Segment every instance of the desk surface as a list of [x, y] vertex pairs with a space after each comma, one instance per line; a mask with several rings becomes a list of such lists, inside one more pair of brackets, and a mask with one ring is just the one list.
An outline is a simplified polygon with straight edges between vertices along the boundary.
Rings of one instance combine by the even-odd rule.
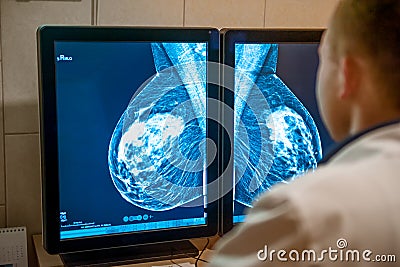
[[[33, 235], [33, 240], [39, 267], [53, 267], [64, 266], [61, 258], [57, 255], [51, 255], [47, 253], [44, 249], [42, 245], [42, 235]], [[171, 266], [172, 262], [169, 260], [162, 261], [143, 263], [127, 265], [123, 265], [126, 267], [140, 267], [167, 266]], [[194, 239], [190, 241], [200, 250], [203, 249], [208, 239]], [[173, 262], [180, 264], [186, 263], [190, 263], [194, 264], [195, 259], [191, 258], [184, 258], [182, 259], [174, 259]], [[207, 260], [211, 255], [213, 250], [206, 249], [203, 254], [201, 258]], [[209, 247], [211, 247], [216, 240], [216, 237], [211, 238]], [[206, 263], [199, 261], [198, 264], [199, 267], [206, 266]]]

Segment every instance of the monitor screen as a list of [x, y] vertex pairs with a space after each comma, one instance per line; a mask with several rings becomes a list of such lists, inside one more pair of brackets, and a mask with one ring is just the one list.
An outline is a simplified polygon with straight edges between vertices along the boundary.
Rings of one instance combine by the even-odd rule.
[[216, 203], [208, 203], [207, 186], [212, 179], [213, 164], [207, 161], [207, 149], [204, 140], [209, 137], [216, 140], [216, 136], [208, 135], [207, 116], [207, 97], [218, 96], [218, 90], [207, 84], [207, 61], [218, 61], [218, 33], [212, 29], [164, 29], [106, 28], [47, 26], [39, 30], [41, 94], [41, 138], [42, 143], [44, 244], [48, 251], [57, 253], [119, 245], [131, 245], [214, 235], [217, 230], [217, 212]]
[[334, 143], [330, 137], [321, 119], [316, 102], [315, 86], [318, 64], [318, 47], [322, 31], [280, 30], [229, 30], [224, 33], [224, 63], [234, 67], [233, 77], [224, 77], [234, 80], [233, 92], [225, 93], [225, 100], [233, 109], [233, 150], [232, 193], [224, 203], [225, 210], [230, 211], [229, 197], [233, 199], [232, 216], [225, 224], [225, 228], [230, 229], [229, 220], [232, 224], [244, 222], [246, 211], [263, 192], [270, 190], [272, 186], [278, 183], [288, 183], [315, 169], [325, 153]]

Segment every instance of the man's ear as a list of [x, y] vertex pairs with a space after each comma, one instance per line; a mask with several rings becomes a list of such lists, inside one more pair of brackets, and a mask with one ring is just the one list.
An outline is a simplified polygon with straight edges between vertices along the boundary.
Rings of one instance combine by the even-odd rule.
[[358, 90], [360, 85], [361, 71], [359, 63], [356, 58], [349, 56], [344, 56], [340, 62], [339, 72], [340, 78], [339, 76], [340, 88], [339, 95], [340, 99], [346, 99], [353, 96], [358, 93]]

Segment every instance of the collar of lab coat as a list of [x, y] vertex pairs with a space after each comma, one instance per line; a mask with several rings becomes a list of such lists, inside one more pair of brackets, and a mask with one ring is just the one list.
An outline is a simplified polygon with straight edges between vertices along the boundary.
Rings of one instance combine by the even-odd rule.
[[334, 148], [329, 151], [318, 164], [320, 165], [328, 163], [333, 157], [339, 153], [345, 148], [357, 141], [366, 135], [385, 127], [400, 123], [400, 119], [396, 119], [398, 120], [393, 120], [388, 122], [382, 123], [367, 129], [366, 130], [351, 136], [347, 138], [343, 141], [334, 146]]

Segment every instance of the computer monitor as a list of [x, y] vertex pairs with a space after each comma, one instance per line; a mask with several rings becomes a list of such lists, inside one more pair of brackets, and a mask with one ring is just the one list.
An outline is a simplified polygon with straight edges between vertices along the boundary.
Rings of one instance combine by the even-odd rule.
[[[229, 192], [223, 199], [223, 232], [229, 231], [233, 225], [244, 221], [246, 211], [259, 196], [277, 183], [288, 183], [315, 169], [325, 153], [334, 143], [330, 137], [321, 119], [316, 102], [315, 85], [318, 63], [318, 47], [323, 30], [281, 30], [224, 29], [221, 34], [223, 63], [233, 68], [233, 72], [224, 76], [225, 84], [233, 84], [233, 88], [224, 90], [224, 102], [233, 109], [231, 128], [227, 131], [233, 133], [231, 137], [223, 136], [225, 148], [230, 142], [233, 150], [224, 154], [224, 168], [230, 168], [226, 173], [224, 186], [224, 191]], [[231, 165], [227, 164], [230, 160], [234, 161]]]
[[208, 198], [209, 185], [217, 176], [217, 159], [208, 160], [205, 139], [218, 141], [217, 131], [211, 131], [207, 119], [207, 106], [209, 98], [218, 98], [218, 87], [207, 82], [207, 61], [219, 62], [219, 33], [216, 29], [103, 27], [55, 26], [42, 26], [37, 31], [40, 91], [40, 124], [43, 202], [43, 247], [51, 254], [60, 253], [68, 264], [88, 264], [93, 260], [100, 262], [132, 262], [135, 255], [144, 258], [186, 256], [199, 252], [185, 242], [169, 242], [216, 235], [218, 228], [218, 202]]

